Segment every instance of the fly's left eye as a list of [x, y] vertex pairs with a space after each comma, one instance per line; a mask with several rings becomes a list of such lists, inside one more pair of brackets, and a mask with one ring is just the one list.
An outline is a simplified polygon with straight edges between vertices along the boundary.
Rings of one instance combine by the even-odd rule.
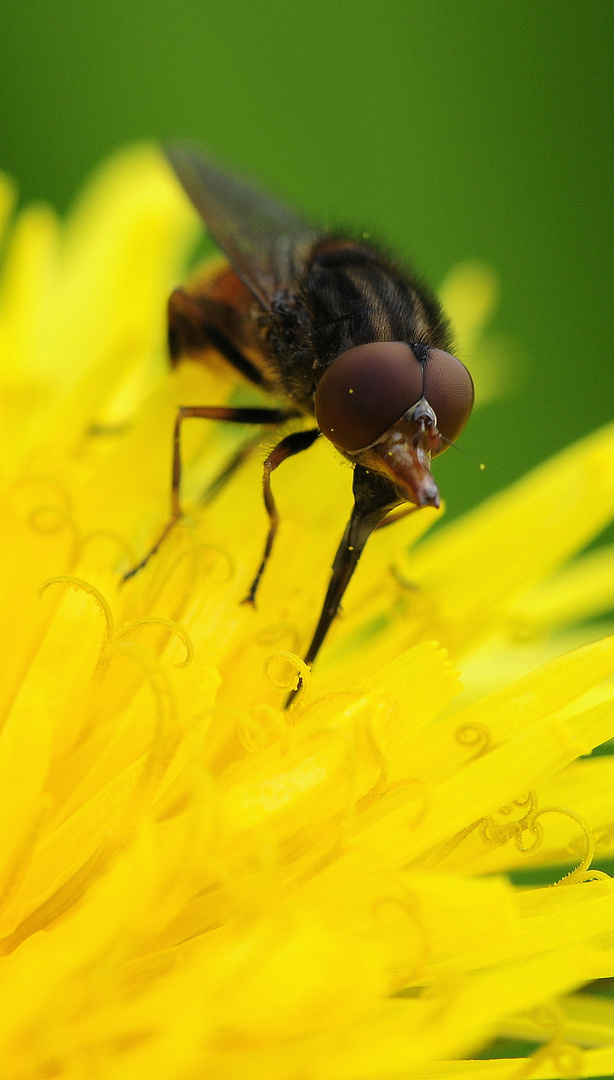
[[316, 417], [320, 430], [336, 447], [349, 452], [356, 452], [374, 443], [413, 405], [421, 398], [423, 386], [423, 370], [409, 345], [402, 342], [374, 342], [357, 346], [341, 354], [324, 372], [317, 387], [314, 400]]
[[442, 447], [440, 453], [447, 448], [447, 443], [454, 442], [464, 427], [471, 412], [474, 400], [474, 389], [471, 377], [465, 366], [453, 355], [436, 348], [430, 348], [424, 370], [424, 396], [435, 412], [438, 430], [446, 441]]

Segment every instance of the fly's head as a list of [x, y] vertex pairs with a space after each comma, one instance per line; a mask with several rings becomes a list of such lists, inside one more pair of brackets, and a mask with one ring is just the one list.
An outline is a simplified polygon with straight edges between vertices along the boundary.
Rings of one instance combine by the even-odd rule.
[[320, 431], [349, 459], [392, 480], [404, 499], [418, 506], [439, 506], [439, 492], [430, 470], [431, 458], [440, 454], [457, 438], [468, 420], [474, 401], [473, 381], [465, 366], [453, 355], [422, 343], [375, 342], [354, 347], [341, 354], [325, 371], [317, 386], [314, 399], [316, 417]]

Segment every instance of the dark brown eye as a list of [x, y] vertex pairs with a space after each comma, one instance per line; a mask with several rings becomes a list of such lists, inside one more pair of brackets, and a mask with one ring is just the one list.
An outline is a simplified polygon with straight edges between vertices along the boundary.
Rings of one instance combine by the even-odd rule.
[[[381, 437], [404, 413], [423, 396], [423, 371], [410, 346], [401, 342], [375, 342], [355, 347], [341, 354], [322, 375], [315, 394], [315, 409], [318, 426], [325, 436], [337, 447], [350, 452], [365, 448]], [[433, 385], [438, 387], [442, 379], [437, 374]], [[448, 355], [437, 350], [431, 350], [442, 356]], [[433, 408], [437, 414], [437, 407], [432, 403]]]
[[[424, 396], [435, 412], [438, 430], [447, 442], [454, 442], [464, 427], [470, 415], [474, 399], [474, 388], [470, 374], [463, 364], [453, 355], [435, 348], [430, 348], [424, 371]], [[442, 451], [447, 449], [444, 443]]]

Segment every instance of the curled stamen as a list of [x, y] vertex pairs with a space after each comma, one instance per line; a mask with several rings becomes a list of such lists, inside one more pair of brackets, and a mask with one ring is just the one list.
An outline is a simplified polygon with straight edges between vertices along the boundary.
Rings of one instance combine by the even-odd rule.
[[[593, 833], [585, 820], [574, 811], [566, 808], [553, 806], [541, 809], [536, 817], [549, 813], [555, 813], [569, 818], [577, 823], [581, 828], [585, 844], [585, 853], [578, 866], [558, 881], [556, 885], [581, 883], [586, 881], [590, 866], [594, 856], [595, 844]], [[593, 878], [608, 878], [608, 875], [597, 871], [589, 872]]]
[[552, 1004], [544, 1005], [539, 1006], [530, 1013], [530, 1017], [538, 1027], [540, 1027], [555, 1034], [561, 1034], [563, 1026], [563, 1017], [561, 1011]]
[[424, 821], [432, 803], [432, 795], [430, 786], [424, 778], [407, 776], [390, 786], [389, 791], [393, 791], [407, 787], [415, 787], [421, 791], [421, 804], [413, 818], [404, 822], [405, 826], [411, 830], [417, 829]]
[[105, 630], [101, 649], [101, 653], [107, 649], [113, 634], [114, 621], [110, 607], [105, 597], [94, 585], [82, 579], [66, 575], [50, 578], [43, 582], [37, 591], [38, 598], [42, 598], [44, 592], [53, 585], [60, 584], [66, 584], [78, 591], [82, 591], [92, 597], [102, 615], [105, 622]]
[[33, 474], [26, 476], [20, 477], [13, 481], [12, 486], [13, 490], [18, 490], [25, 487], [37, 485], [47, 485], [58, 497], [63, 509], [67, 512], [71, 510], [73, 503], [70, 495], [68, 491], [56, 478], [47, 476], [43, 474]]
[[[523, 821], [518, 823], [518, 831], [514, 833], [514, 839], [516, 847], [522, 854], [535, 854], [539, 849], [543, 842], [545, 833], [542, 825], [536, 822], [535, 818], [530, 821]], [[523, 840], [523, 832], [527, 832], [533, 836], [533, 841], [526, 845]]]
[[397, 975], [400, 987], [418, 981], [426, 968], [429, 957], [429, 942], [426, 929], [418, 915], [418, 904], [415, 897], [405, 888], [405, 896], [384, 896], [373, 902], [371, 909], [374, 920], [383, 922], [382, 913], [386, 907], [400, 910], [415, 930], [418, 940], [418, 947], [415, 961], [411, 968]]
[[[149, 610], [157, 602], [164, 591], [169, 589], [173, 578], [177, 573], [180, 567], [189, 560], [188, 575], [181, 589], [173, 588], [173, 596], [175, 603], [175, 611], [180, 613], [196, 590], [199, 573], [199, 563], [197, 546], [191, 531], [175, 526], [174, 533], [177, 542], [180, 537], [190, 541], [189, 546], [181, 551], [168, 566], [165, 562], [164, 557], [167, 553], [167, 549], [164, 545], [151, 564], [155, 571], [143, 578], [145, 582], [143, 602]], [[131, 581], [140, 579], [141, 575], [137, 575]]]
[[[611, 824], [605, 827], [605, 825], [592, 830], [595, 842], [596, 848], [603, 849], [607, 849], [611, 846], [614, 835], [614, 825]], [[573, 843], [568, 844], [568, 850], [575, 853], [575, 847]]]
[[239, 739], [246, 750], [251, 753], [259, 751], [272, 742], [275, 737], [280, 737], [287, 748], [288, 726], [285, 720], [285, 715], [265, 705], [252, 709], [239, 725], [238, 730]]
[[[536, 793], [532, 790], [526, 799], [518, 800], [499, 809], [499, 814], [507, 816], [512, 812], [514, 806], [521, 808], [528, 807], [527, 811], [520, 819], [503, 823], [498, 821], [491, 815], [481, 820], [479, 824], [480, 834], [483, 841], [493, 846], [501, 846], [513, 838], [519, 851], [525, 853], [536, 852], [543, 840], [543, 827], [535, 824], [538, 802]], [[534, 840], [529, 846], [525, 846], [523, 836], [525, 832], [533, 834]]]
[[[275, 688], [284, 691], [292, 691], [301, 688], [301, 697], [303, 697], [308, 687], [311, 677], [311, 670], [298, 655], [286, 650], [279, 650], [268, 657], [264, 666], [265, 675]], [[271, 675], [270, 666], [277, 658], [286, 661], [297, 670], [289, 678], [280, 682]]]
[[144, 755], [140, 776], [134, 787], [125, 809], [125, 823], [128, 827], [131, 819], [136, 820], [147, 794], [162, 774], [175, 749], [177, 739], [173, 732], [176, 718], [175, 703], [171, 687], [160, 664], [154, 656], [134, 642], [116, 639], [107, 646], [106, 658], [110, 660], [115, 653], [125, 657], [139, 669], [151, 691], [154, 703], [154, 735]]
[[[295, 878], [295, 882], [307, 880], [327, 867], [343, 853], [354, 830], [354, 823], [360, 800], [358, 796], [359, 785], [364, 775], [360, 767], [364, 762], [361, 734], [364, 739], [365, 717], [355, 717], [350, 727], [333, 724], [326, 725], [310, 732], [308, 740], [318, 741], [326, 738], [339, 740], [343, 746], [346, 762], [340, 782], [345, 788], [340, 809], [331, 822], [331, 832], [330, 839], [323, 850], [318, 846], [314, 861], [302, 868]], [[311, 718], [311, 708], [308, 717]]]
[[512, 805], [521, 808], [527, 807], [532, 808], [537, 807], [537, 798], [534, 790], [529, 790], [526, 796], [522, 798], [514, 800]]
[[483, 824], [483, 820], [478, 820], [473, 822], [455, 834], [447, 841], [434, 851], [431, 855], [423, 864], [427, 869], [432, 869], [437, 867], [460, 846], [463, 841], [477, 829], [481, 830]]
[[381, 920], [381, 913], [388, 906], [399, 908], [405, 914], [416, 929], [420, 944], [419, 953], [411, 970], [397, 972], [395, 980], [400, 988], [411, 982], [419, 980], [425, 968], [431, 952], [429, 941], [425, 926], [419, 917], [419, 903], [413, 891], [409, 889], [403, 876], [377, 855], [374, 849], [352, 841], [345, 845], [345, 855], [358, 854], [373, 865], [376, 872], [389, 880], [396, 893], [376, 898], [371, 905], [371, 911], [375, 920]]
[[582, 1075], [582, 1051], [578, 1046], [564, 1040], [564, 1017], [553, 1005], [549, 1007], [541, 1007], [531, 1016], [536, 1024], [552, 1034], [548, 1041], [529, 1057], [524, 1059], [520, 1068], [511, 1073], [510, 1080], [526, 1080], [548, 1061], [553, 1063], [555, 1073], [562, 1078], [573, 1080]]
[[349, 705], [359, 702], [365, 697], [365, 689], [349, 688], [343, 689], [331, 690], [312, 700], [309, 704], [308, 715], [311, 717], [324, 708], [332, 701], [338, 702], [343, 708], [342, 701], [347, 700]]
[[582, 1064], [583, 1054], [581, 1048], [571, 1042], [561, 1041], [550, 1047], [550, 1056], [554, 1064], [554, 1067], [561, 1077], [571, 1080], [581, 1077], [582, 1073]]
[[168, 728], [175, 713], [174, 704], [171, 690], [160, 663], [155, 656], [134, 642], [116, 639], [107, 646], [107, 654], [110, 658], [115, 653], [125, 656], [141, 670], [151, 688], [155, 702], [157, 720], [156, 727], [158, 731]]
[[491, 734], [487, 727], [478, 723], [461, 725], [455, 732], [456, 741], [461, 745], [471, 748], [475, 751], [468, 760], [473, 760], [483, 755], [490, 749], [491, 741]]
[[[343, 730], [334, 725], [328, 729], [342, 736], [345, 743], [348, 761], [348, 786], [345, 809], [342, 815], [339, 833], [339, 847], [351, 834], [356, 814], [370, 805], [385, 789], [388, 776], [388, 766], [377, 740], [373, 726], [376, 711], [389, 710], [391, 699], [395, 707], [397, 702], [390, 695], [382, 694], [380, 700], [374, 702], [369, 696], [361, 694], [355, 703], [355, 714], [349, 716], [351, 728]], [[378, 774], [373, 784], [363, 795], [359, 796], [358, 785], [360, 780], [361, 764], [367, 760], [370, 753], [378, 768]]]
[[76, 524], [71, 514], [63, 508], [51, 505], [39, 505], [30, 512], [28, 522], [33, 529], [42, 534], [48, 534], [52, 535], [59, 532], [63, 528], [67, 526], [72, 528], [76, 534], [77, 529]]
[[395, 563], [391, 563], [389, 567], [390, 575], [398, 586], [404, 591], [415, 593], [421, 591], [421, 587], [416, 583], [407, 578], [406, 577]]
[[[515, 801], [513, 805], [523, 808], [528, 807], [526, 813], [518, 820], [500, 824], [491, 816], [483, 819], [480, 823], [480, 835], [484, 841], [494, 846], [503, 844], [513, 838], [518, 850], [524, 854], [534, 854], [542, 844], [545, 833], [543, 826], [539, 820], [544, 814], [552, 813], [567, 817], [576, 822], [582, 831], [585, 848], [584, 854], [578, 866], [555, 884], [559, 885], [568, 884], [584, 883], [590, 880], [609, 879], [608, 875], [599, 871], [590, 871], [589, 868], [594, 856], [595, 840], [592, 832], [586, 821], [574, 811], [563, 807], [549, 806], [539, 809], [536, 791], [531, 791], [525, 799]], [[526, 832], [533, 835], [533, 842], [527, 845], [524, 839]], [[502, 807], [499, 813], [509, 813], [512, 807]]]
[[[370, 693], [364, 689], [354, 688], [330, 691], [310, 702], [308, 707], [301, 715], [301, 720], [313, 722], [320, 711], [326, 719], [331, 701], [339, 704], [338, 712], [349, 713], [365, 747], [377, 763], [379, 774], [373, 786], [358, 799], [357, 808], [363, 810], [375, 799], [381, 796], [386, 789], [388, 781], [388, 762], [379, 745], [374, 726], [377, 720], [384, 721], [398, 712], [399, 707], [397, 699], [393, 695], [386, 692]], [[349, 710], [370, 707], [370, 715], [352, 718]], [[330, 726], [324, 718], [324, 725], [320, 730], [330, 730]]]
[[71, 541], [71, 551], [68, 561], [71, 568], [77, 563], [80, 547], [80, 539], [77, 525], [71, 514], [65, 509], [51, 505], [41, 505], [32, 510], [28, 518], [28, 522], [31, 528], [40, 535], [56, 535], [65, 529], [70, 533]]
[[149, 626], [161, 626], [172, 632], [181, 642], [185, 649], [186, 655], [184, 659], [174, 664], [177, 667], [185, 667], [189, 665], [193, 659], [194, 655], [194, 647], [191, 638], [185, 629], [179, 624], [173, 620], [160, 617], [150, 616], [125, 625], [119, 632], [117, 636], [120, 639], [128, 637], [132, 631], [140, 627]]
[[192, 723], [206, 723], [207, 726], [203, 736], [203, 750], [206, 762], [211, 763], [222, 750], [229, 740], [233, 740], [245, 721], [245, 712], [238, 708], [229, 706], [211, 705], [193, 718]]
[[134, 565], [137, 560], [137, 555], [132, 545], [123, 536], [112, 530], [98, 529], [92, 531], [81, 538], [79, 555], [82, 556], [85, 549], [88, 545], [97, 540], [102, 539], [109, 540], [116, 544], [121, 551], [125, 556], [130, 565]]
[[363, 810], [374, 801], [381, 796], [387, 787], [389, 772], [387, 760], [379, 745], [375, 732], [374, 724], [378, 719], [382, 720], [398, 715], [399, 708], [398, 702], [394, 696], [389, 694], [380, 694], [373, 703], [373, 708], [370, 716], [366, 717], [362, 727], [367, 750], [371, 753], [378, 766], [379, 775], [376, 781], [369, 791], [358, 800], [357, 809]]
[[229, 551], [221, 545], [209, 543], [200, 543], [196, 545], [196, 551], [212, 551], [223, 556], [227, 564], [228, 570], [227, 575], [223, 581], [228, 581], [232, 580], [236, 573], [236, 562]]
[[[532, 790], [527, 797], [500, 808], [498, 813], [506, 817], [513, 812], [514, 807], [527, 808], [526, 813], [518, 820], [499, 821], [493, 814], [474, 821], [456, 834], [440, 848], [428, 861], [429, 868], [436, 866], [456, 849], [476, 829], [481, 840], [490, 847], [500, 847], [512, 840], [520, 851], [527, 854], [536, 852], [543, 839], [544, 833], [542, 826], [535, 823], [537, 812], [537, 794]], [[534, 837], [531, 845], [525, 846], [523, 837], [528, 832]]]
[[235, 562], [224, 546], [206, 543], [196, 543], [192, 531], [188, 529], [181, 529], [176, 525], [174, 535], [189, 540], [188, 544], [167, 568], [149, 577], [144, 599], [149, 608], [158, 601], [164, 590], [168, 588], [171, 578], [178, 573], [183, 564], [188, 563], [187, 577], [180, 590], [174, 589], [173, 594], [176, 614], [182, 612], [192, 596], [197, 592], [199, 580], [203, 574], [200, 555], [204, 551], [211, 551], [222, 556], [227, 563], [228, 571], [223, 581], [230, 581], [235, 573]]

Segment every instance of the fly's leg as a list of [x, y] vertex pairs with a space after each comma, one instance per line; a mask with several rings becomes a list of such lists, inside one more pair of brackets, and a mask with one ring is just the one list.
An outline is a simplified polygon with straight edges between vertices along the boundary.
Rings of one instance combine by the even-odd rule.
[[[194, 296], [180, 288], [173, 290], [168, 303], [168, 339], [171, 362], [173, 366], [184, 356], [197, 356], [213, 346], [229, 364], [254, 385], [267, 389], [265, 377], [258, 367], [247, 358], [233, 342], [232, 335], [237, 329], [237, 315], [233, 308], [217, 301], [204, 293]], [[182, 420], [193, 417], [247, 424], [276, 426], [291, 417], [299, 415], [296, 411], [270, 408], [238, 408], [210, 406], [185, 406], [179, 408], [174, 425], [171, 496], [171, 516], [154, 545], [141, 561], [124, 576], [125, 581], [145, 567], [181, 516], [179, 493], [181, 474], [180, 437]], [[209, 501], [245, 458], [257, 441], [250, 439], [238, 452], [205, 493], [204, 501]]]
[[353, 491], [355, 503], [333, 563], [332, 573], [319, 621], [304, 659], [309, 666], [314, 662], [330, 626], [336, 615], [345, 592], [369, 537], [386, 516], [400, 501], [396, 488], [384, 478], [357, 465], [354, 471]]
[[[304, 658], [306, 665], [312, 665], [331, 625], [336, 616], [344, 594], [356, 567], [368, 538], [390, 511], [400, 504], [401, 500], [394, 485], [381, 476], [356, 464], [353, 481], [354, 507], [334, 559], [330, 581], [318, 623]], [[291, 692], [286, 701], [286, 708], [291, 703], [300, 686], [300, 681], [298, 687]]]
[[140, 562], [124, 575], [124, 582], [142, 569], [156, 552], [173, 527], [182, 515], [180, 503], [181, 457], [180, 450], [180, 440], [181, 426], [184, 420], [190, 418], [198, 418], [248, 424], [277, 426], [296, 413], [281, 409], [249, 407], [238, 408], [219, 406], [181, 406], [178, 411], [174, 426], [173, 445], [171, 497], [171, 516], [154, 545]]
[[270, 480], [272, 472], [287, 458], [309, 448], [320, 434], [319, 428], [295, 432], [287, 436], [273, 449], [264, 462], [263, 471], [263, 491], [265, 506], [270, 522], [269, 530], [261, 563], [247, 595], [242, 603], [254, 604], [256, 593], [263, 573], [272, 550], [279, 522], [279, 518], [272, 493]]

